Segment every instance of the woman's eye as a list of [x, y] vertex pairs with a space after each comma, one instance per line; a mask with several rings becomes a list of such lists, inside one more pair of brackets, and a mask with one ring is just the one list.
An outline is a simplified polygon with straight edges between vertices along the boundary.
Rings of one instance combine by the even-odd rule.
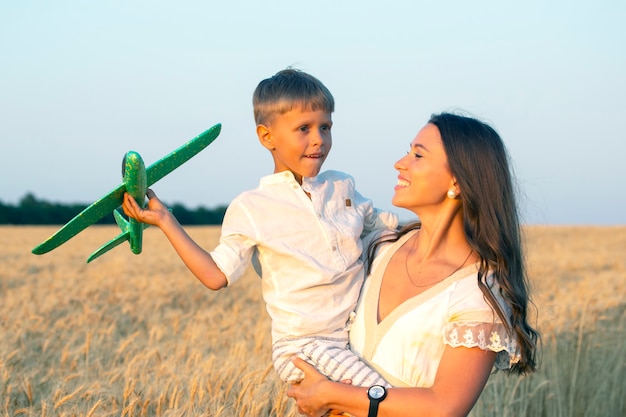
[[422, 154], [421, 156], [420, 154], [409, 151], [407, 151], [407, 155], [409, 155], [409, 154], [415, 157], [416, 158], [422, 158]]

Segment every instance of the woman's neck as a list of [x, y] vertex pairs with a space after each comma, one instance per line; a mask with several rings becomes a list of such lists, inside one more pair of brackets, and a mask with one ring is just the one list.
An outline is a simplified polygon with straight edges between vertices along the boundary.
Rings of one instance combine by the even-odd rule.
[[463, 214], [459, 203], [455, 210], [442, 210], [431, 216], [423, 214], [419, 216], [421, 224], [419, 240], [420, 256], [423, 259], [445, 257], [453, 254], [458, 251], [467, 252], [470, 247], [464, 232], [463, 221]]

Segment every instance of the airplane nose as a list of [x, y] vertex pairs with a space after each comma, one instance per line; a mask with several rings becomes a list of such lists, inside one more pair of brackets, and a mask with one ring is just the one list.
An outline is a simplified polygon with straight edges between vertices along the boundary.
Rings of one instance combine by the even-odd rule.
[[125, 172], [126, 164], [127, 154], [125, 154], [122, 161], [122, 174], [123, 178], [125, 176]]

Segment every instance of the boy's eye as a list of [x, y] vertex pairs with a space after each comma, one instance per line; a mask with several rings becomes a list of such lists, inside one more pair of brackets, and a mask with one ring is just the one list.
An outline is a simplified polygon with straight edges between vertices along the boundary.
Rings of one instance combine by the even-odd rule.
[[325, 131], [329, 131], [331, 130], [331, 126], [329, 125], [325, 125], [321, 126], [321, 129]]
[[300, 127], [299, 128], [299, 129], [301, 132], [305, 132], [309, 130], [308, 126], [302, 126]]

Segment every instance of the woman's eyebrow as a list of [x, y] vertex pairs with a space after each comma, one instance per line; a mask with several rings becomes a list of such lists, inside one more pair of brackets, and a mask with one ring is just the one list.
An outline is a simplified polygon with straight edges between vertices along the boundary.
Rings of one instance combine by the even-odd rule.
[[429, 151], [429, 149], [423, 145], [419, 143], [415, 144], [411, 143], [410, 145], [411, 149], [415, 149], [420, 148], [426, 151]]

